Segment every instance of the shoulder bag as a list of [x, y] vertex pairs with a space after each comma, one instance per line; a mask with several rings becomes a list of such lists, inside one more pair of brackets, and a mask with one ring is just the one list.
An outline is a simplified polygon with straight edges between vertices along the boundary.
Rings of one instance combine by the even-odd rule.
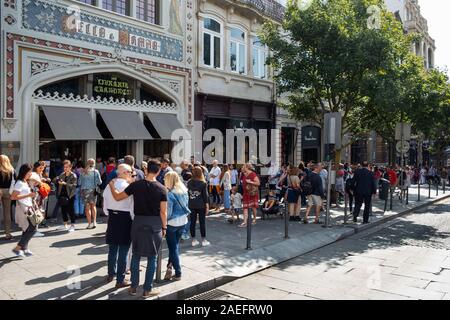
[[257, 195], [258, 193], [259, 187], [253, 184], [251, 184], [246, 182], [246, 190], [248, 194], [249, 195], [253, 197]]
[[33, 202], [32, 200], [33, 204], [31, 207], [27, 207], [26, 214], [29, 221], [33, 226], [36, 226], [40, 224], [44, 219], [44, 214], [36, 203], [34, 199]]

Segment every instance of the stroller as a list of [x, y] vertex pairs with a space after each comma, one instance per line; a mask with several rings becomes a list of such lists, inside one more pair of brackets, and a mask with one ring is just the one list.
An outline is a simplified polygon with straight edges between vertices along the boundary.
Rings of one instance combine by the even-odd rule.
[[267, 195], [261, 207], [261, 211], [262, 215], [261, 216], [262, 220], [266, 220], [269, 216], [277, 216], [277, 215], [281, 218], [283, 218], [284, 214], [284, 206], [285, 208], [284, 198], [281, 198], [277, 196], [277, 199], [275, 203], [270, 209], [266, 210], [265, 207], [266, 204], [269, 200], [269, 195]]

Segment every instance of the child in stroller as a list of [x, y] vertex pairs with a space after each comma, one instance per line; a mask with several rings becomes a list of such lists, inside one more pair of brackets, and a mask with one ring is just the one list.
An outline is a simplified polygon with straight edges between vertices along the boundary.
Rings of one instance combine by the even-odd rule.
[[280, 214], [281, 217], [282, 213], [281, 215], [280, 205], [280, 201], [277, 196], [275, 192], [275, 190], [270, 190], [269, 194], [266, 197], [261, 209], [262, 213], [262, 218], [264, 221], [266, 217], [270, 215], [275, 215]]

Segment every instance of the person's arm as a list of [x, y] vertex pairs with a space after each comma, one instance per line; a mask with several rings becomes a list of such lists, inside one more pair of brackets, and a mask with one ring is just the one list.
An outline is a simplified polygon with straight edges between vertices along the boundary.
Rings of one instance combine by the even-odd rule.
[[167, 226], [167, 215], [168, 217], [167, 210], [167, 201], [161, 201], [160, 204], [160, 216], [162, 224], [162, 236], [164, 237], [166, 236]]
[[206, 214], [208, 214], [209, 210], [209, 201], [208, 188], [206, 182], [202, 191], [202, 198], [205, 205]]
[[108, 211], [107, 204], [109, 203], [111, 194], [111, 189], [109, 185], [107, 185], [103, 193], [103, 211], [105, 215], [108, 215], [109, 212]]
[[75, 174], [72, 174], [71, 179], [70, 178], [66, 184], [66, 187], [71, 188], [76, 188], [77, 186], [77, 178]]
[[[112, 180], [109, 184], [110, 189], [112, 197], [117, 201], [120, 201], [126, 199], [131, 195], [134, 188], [133, 184], [130, 184], [125, 190], [121, 192], [117, 192], [114, 185], [115, 180]], [[130, 192], [130, 194], [126, 193], [129, 192]]]
[[96, 176], [97, 174], [97, 180], [96, 178], [97, 184], [97, 186], [100, 186], [102, 183], [101, 175], [100, 175], [99, 171], [95, 171]]
[[34, 198], [36, 195], [35, 191], [25, 195], [21, 195], [19, 191], [16, 190], [15, 189], [11, 195], [11, 200], [20, 200], [31, 197], [32, 198]]

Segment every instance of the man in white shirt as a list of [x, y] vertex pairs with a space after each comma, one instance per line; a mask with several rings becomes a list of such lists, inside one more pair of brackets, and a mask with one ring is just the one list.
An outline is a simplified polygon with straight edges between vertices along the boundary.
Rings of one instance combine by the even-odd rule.
[[[103, 193], [104, 200], [103, 209], [105, 214], [108, 215], [108, 225], [106, 235], [106, 241], [109, 245], [108, 264], [108, 271], [107, 282], [111, 282], [116, 275], [116, 288], [123, 288], [129, 286], [129, 282], [125, 281], [125, 276], [127, 264], [127, 257], [129, 253], [131, 242], [131, 231], [132, 221], [134, 217], [133, 210], [134, 203], [132, 196], [122, 201], [115, 201], [112, 195], [110, 187], [108, 184]], [[118, 178], [114, 180], [115, 189], [121, 192], [126, 189], [132, 180], [132, 175], [133, 169], [128, 164], [120, 164], [118, 167]]]
[[220, 210], [220, 180], [221, 170], [219, 166], [217, 165], [219, 164], [218, 160], [214, 160], [212, 164], [213, 165], [211, 169], [209, 175], [210, 181], [210, 194], [212, 195], [213, 199], [212, 209], [215, 210]]
[[279, 168], [276, 163], [277, 162], [272, 162], [270, 167], [268, 173], [269, 190], [276, 190], [276, 187], [278, 183], [279, 178], [281, 175], [280, 169]]

